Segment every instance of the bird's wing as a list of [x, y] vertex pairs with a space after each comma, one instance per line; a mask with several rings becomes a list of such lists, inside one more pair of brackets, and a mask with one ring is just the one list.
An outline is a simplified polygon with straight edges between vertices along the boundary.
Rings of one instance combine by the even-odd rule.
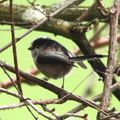
[[57, 54], [53, 52], [54, 53], [48, 54], [39, 54], [36, 59], [36, 60], [38, 63], [47, 64], [67, 64], [73, 66], [74, 66], [74, 63], [70, 61], [68, 57], [62, 54], [58, 53]]

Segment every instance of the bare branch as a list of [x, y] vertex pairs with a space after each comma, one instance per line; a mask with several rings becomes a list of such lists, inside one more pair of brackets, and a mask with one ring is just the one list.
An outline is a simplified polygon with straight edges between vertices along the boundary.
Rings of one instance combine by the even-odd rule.
[[[97, 106], [94, 102], [87, 100], [86, 99], [79, 96], [73, 95], [72, 93], [66, 92], [68, 91], [61, 89], [63, 88], [59, 88], [47, 82], [37, 78], [29, 74], [25, 73], [21, 71], [19, 71], [21, 76], [25, 78], [25, 79], [37, 84], [38, 85], [43, 86], [41, 87], [45, 87], [44, 88], [49, 90], [57, 95], [58, 95], [59, 99], [60, 98], [64, 97], [64, 102], [67, 100], [73, 100], [78, 102], [82, 102], [82, 104], [84, 104], [94, 108], [98, 110], [99, 111], [100, 111], [104, 114], [107, 115], [107, 113], [103, 111], [101, 111], [98, 106], [98, 104]], [[1, 60], [0, 62], [0, 67], [1, 65], [3, 66], [8, 70], [14, 73], [15, 73], [15, 69], [11, 66], [7, 64], [4, 64]]]
[[[43, 112], [38, 109], [31, 101], [31, 100], [26, 99], [23, 95], [21, 98], [21, 95], [17, 95], [17, 94], [9, 91], [2, 88], [0, 88], [0, 91], [5, 93], [9, 95], [11, 95], [20, 99], [24, 99], [25, 100], [24, 103], [20, 103], [16, 105], [15, 104], [13, 105], [1, 106], [0, 109], [5, 110], [5, 109], [9, 109], [21, 107], [25, 105], [26, 107], [26, 104], [31, 106], [35, 111], [44, 117], [50, 120], [54, 120], [52, 118], [47, 115]], [[37, 120], [35, 116], [33, 117]]]
[[118, 118], [116, 119], [119, 119], [120, 117], [119, 117], [116, 116], [119, 116], [120, 114], [120, 113], [116, 113], [114, 114], [109, 116], [101, 119], [99, 120], [107, 120], [113, 117], [116, 117]]
[[[12, 41], [13, 55], [15, 68], [16, 72], [16, 76], [18, 88], [19, 89], [18, 93], [22, 95], [23, 94], [22, 91], [21, 83], [20, 79], [20, 75], [18, 69], [18, 62], [16, 48], [15, 35], [14, 25], [11, 25], [11, 29]], [[14, 1], [10, 0], [10, 14], [11, 22], [14, 22], [13, 13], [13, 7], [12, 6], [13, 2]]]
[[[81, 104], [79, 105], [71, 110], [70, 110], [66, 113], [76, 113], [86, 108], [88, 106]], [[113, 92], [117, 89], [120, 89], [120, 82], [119, 82], [115, 84], [111, 87], [111, 92]], [[98, 95], [91, 99], [91, 100], [96, 102], [101, 100], [102, 96], [102, 94], [100, 94]], [[67, 116], [67, 114], [65, 114], [61, 115], [62, 118], [66, 118], [70, 116]], [[108, 115], [108, 117], [109, 117], [109, 116]]]
[[[81, 2], [83, 0], [79, 1], [81, 0], [70, 0], [69, 2], [65, 2], [67, 3], [65, 4], [53, 13], [48, 17], [50, 18], [44, 17], [44, 19], [40, 20], [41, 21], [37, 23], [39, 24], [35, 25], [26, 32], [20, 36], [21, 37], [16, 38], [16, 42], [20, 41], [20, 40], [26, 36], [34, 30], [36, 29], [46, 22], [47, 22], [47, 20], [55, 16], [60, 12], [64, 10], [66, 8], [74, 4], [77, 4]], [[8, 48], [12, 45], [12, 43], [8, 43], [6, 46], [7, 47], [2, 48], [0, 51], [1, 52], [2, 52]]]
[[108, 66], [106, 72], [104, 83], [103, 95], [101, 103], [101, 109], [103, 110], [107, 110], [108, 104], [109, 106], [110, 96], [111, 91], [110, 89], [112, 84], [112, 80], [113, 78], [116, 65], [116, 59], [117, 43], [117, 38], [118, 24], [118, 20], [120, 9], [120, 2], [119, 0], [115, 0], [114, 6], [113, 6], [111, 10], [113, 12], [110, 15], [110, 38], [109, 47], [109, 51]]

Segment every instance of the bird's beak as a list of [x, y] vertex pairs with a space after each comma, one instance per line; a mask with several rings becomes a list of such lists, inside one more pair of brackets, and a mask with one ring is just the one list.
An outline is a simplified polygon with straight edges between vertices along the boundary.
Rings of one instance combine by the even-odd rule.
[[33, 48], [31, 45], [28, 49], [28, 50], [32, 50]]

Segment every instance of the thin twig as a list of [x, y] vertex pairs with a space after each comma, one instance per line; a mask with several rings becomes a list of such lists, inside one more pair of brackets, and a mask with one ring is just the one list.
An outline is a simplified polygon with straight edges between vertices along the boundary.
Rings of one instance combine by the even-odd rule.
[[[38, 100], [31, 100], [32, 103], [36, 105], [46, 105], [46, 104], [52, 104], [55, 103], [55, 102], [57, 99], [51, 99], [51, 100], [40, 100], [39, 102]], [[16, 93], [9, 90], [7, 90], [3, 88], [0, 88], [0, 92], [7, 94], [7, 95], [13, 96], [13, 97], [16, 97], [16, 98], [21, 98], [21, 96], [19, 94], [17, 94]], [[21, 102], [22, 104], [20, 104], [20, 106], [25, 106], [25, 103], [24, 102]], [[15, 108], [18, 108], [19, 107], [19, 104], [15, 105], [16, 107]], [[7, 108], [2, 107], [3, 109], [0, 109], [0, 110], [2, 110]], [[27, 100], [27, 98], [26, 97], [24, 97], [25, 100]], [[17, 106], [18, 106], [18, 107]], [[14, 107], [13, 108], [14, 108]], [[10, 108], [9, 109], [10, 109]]]
[[96, 0], [98, 4], [98, 8], [102, 14], [102, 15], [107, 16], [109, 15], [109, 11], [105, 8], [102, 2], [102, 0]]
[[[80, 114], [72, 113], [66, 113], [65, 115], [69, 117], [75, 117], [80, 118], [84, 120], [89, 120], [87, 118], [88, 114], [86, 114], [82, 116], [78, 115]], [[61, 116], [61, 118], [62, 118], [62, 117]]]
[[92, 11], [90, 10], [93, 9], [96, 5], [96, 3], [94, 3], [89, 7], [90, 8], [81, 14], [83, 15], [81, 15], [75, 20], [80, 22], [83, 21], [87, 16], [88, 18], [88, 14]]
[[[116, 117], [120, 115], [120, 113], [116, 113], [114, 114], [109, 116], [101, 119], [99, 120], [108, 120], [113, 117]], [[117, 119], [118, 119], [118, 118], [117, 117]]]
[[106, 28], [108, 24], [106, 22], [99, 30], [95, 32], [95, 34], [91, 37], [89, 41], [91, 42], [94, 41], [98, 41], [99, 40], [98, 35], [100, 35], [101, 32]]
[[36, 107], [30, 100], [27, 100], [26, 103], [28, 104], [38, 113], [49, 120], [53, 120], [53, 118], [51, 118], [51, 117], [47, 115]]
[[[18, 70], [18, 62], [16, 48], [15, 35], [14, 25], [11, 25], [11, 29], [12, 41], [13, 55], [15, 68], [16, 72], [16, 76], [18, 88], [19, 89], [18, 93], [22, 95], [23, 94], [21, 84], [20, 78], [20, 74]], [[10, 0], [10, 16], [11, 22], [14, 22], [13, 14], [13, 10], [12, 6], [13, 4], [13, 0]], [[20, 99], [20, 101], [21, 101], [21, 100]]]
[[51, 111], [49, 108], [48, 109], [46, 105], [42, 105], [42, 107], [44, 110], [45, 111], [46, 111], [52, 115], [58, 120], [60, 119], [58, 114], [54, 112], [56, 111], [55, 110], [54, 107]]
[[[24, 99], [25, 100], [24, 103], [20, 103], [16, 105], [15, 104], [13, 105], [1, 106], [0, 109], [6, 110], [4, 109], [10, 109], [24, 106], [25, 105], [26, 107], [26, 104], [31, 106], [35, 111], [44, 117], [50, 120], [54, 120], [53, 119], [41, 111], [36, 107], [35, 107], [34, 103], [31, 102], [33, 101], [26, 99], [23, 95], [21, 98], [21, 95], [17, 95], [16, 93], [8, 91], [8, 90], [1, 88], [0, 87], [0, 92], [3, 92], [9, 95], [11, 95], [15, 97], [20, 99]], [[36, 118], [35, 118], [36, 120], [38, 119]]]
[[[9, 88], [12, 87], [14, 85], [14, 88], [16, 85], [15, 83], [17, 82], [15, 77], [14, 78], [11, 78], [10, 75], [7, 73], [6, 69], [3, 67], [3, 69], [5, 73], [9, 77], [10, 80], [7, 80], [5, 82], [1, 82], [0, 85], [1, 88]], [[28, 73], [33, 75], [37, 75], [39, 73], [38, 69], [36, 67], [32, 68], [29, 70], [26, 71]], [[33, 83], [31, 83], [25, 80], [23, 77], [20, 77], [21, 82], [25, 82], [29, 84], [33, 84]], [[17, 87], [16, 87], [17, 90]], [[12, 79], [12, 80], [11, 79]], [[11, 81], [10, 81], [11, 80]]]
[[5, 93], [12, 96], [17, 98], [21, 98], [21, 96], [20, 95], [13, 92], [11, 92], [3, 88], [0, 88], [0, 92]]
[[19, 90], [14, 81], [11, 77], [3, 66], [1, 66], [1, 67], [6, 75], [7, 75], [10, 80], [9, 82], [11, 82], [11, 84], [15, 87], [18, 92]]
[[[21, 100], [25, 102], [26, 106], [26, 107], [31, 114], [34, 118], [35, 119], [37, 120], [37, 118], [30, 109], [27, 104], [25, 100], [24, 99], [22, 90], [20, 78], [20, 74], [18, 68], [18, 63], [17, 54], [16, 47], [15, 34], [14, 25], [11, 25], [11, 29], [12, 41], [13, 55], [15, 68], [16, 76], [16, 77], [18, 88], [18, 95], [19, 93], [21, 97], [20, 100], [21, 103]], [[10, 16], [11, 22], [14, 22], [13, 13], [13, 0], [10, 0]]]
[[80, 82], [80, 83], [76, 85], [78, 86], [75, 86], [73, 90], [70, 92], [72, 93], [70, 93], [65, 96], [61, 98], [57, 101], [56, 102], [56, 103], [60, 103], [61, 102], [67, 97], [71, 94], [73, 94], [80, 85], [92, 74], [92, 72], [90, 73], [81, 81]]
[[[99, 111], [101, 111], [103, 114], [108, 115], [106, 112], [100, 110], [100, 107], [99, 109], [98, 105], [91, 101], [87, 100], [86, 99], [79, 96], [74, 95], [67, 91], [62, 89], [63, 88], [60, 88], [49, 83], [43, 80], [36, 78], [36, 77], [29, 74], [21, 71], [19, 70], [21, 76], [25, 78], [25, 79], [30, 81], [45, 88], [46, 89], [47, 89], [54, 93], [60, 97], [62, 97], [66, 96], [64, 100], [65, 100], [64, 102], [67, 100], [75, 100], [73, 101], [81, 102], [83, 104], [87, 105], [96, 109]], [[1, 60], [0, 63], [0, 67], [1, 65], [3, 66], [8, 70], [14, 73], [15, 73], [15, 71], [14, 67], [11, 66], [7, 64], [4, 64]], [[67, 96], [68, 95], [70, 96]]]
[[[79, 105], [71, 110], [70, 109], [67, 113], [76, 113], [86, 108], [88, 106], [81, 104]], [[115, 84], [111, 87], [111, 92], [113, 92], [117, 89], [120, 89], [120, 82], [119, 82]], [[92, 101], [96, 102], [101, 100], [102, 96], [102, 94], [100, 94], [91, 99]], [[66, 114], [64, 114], [59, 117], [64, 118], [70, 117], [66, 115], [68, 114], [64, 113]]]

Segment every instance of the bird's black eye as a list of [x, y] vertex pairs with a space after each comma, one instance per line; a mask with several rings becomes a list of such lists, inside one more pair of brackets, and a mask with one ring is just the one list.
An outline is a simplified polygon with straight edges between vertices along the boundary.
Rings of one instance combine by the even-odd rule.
[[38, 48], [39, 48], [39, 45], [37, 44], [33, 47]]

